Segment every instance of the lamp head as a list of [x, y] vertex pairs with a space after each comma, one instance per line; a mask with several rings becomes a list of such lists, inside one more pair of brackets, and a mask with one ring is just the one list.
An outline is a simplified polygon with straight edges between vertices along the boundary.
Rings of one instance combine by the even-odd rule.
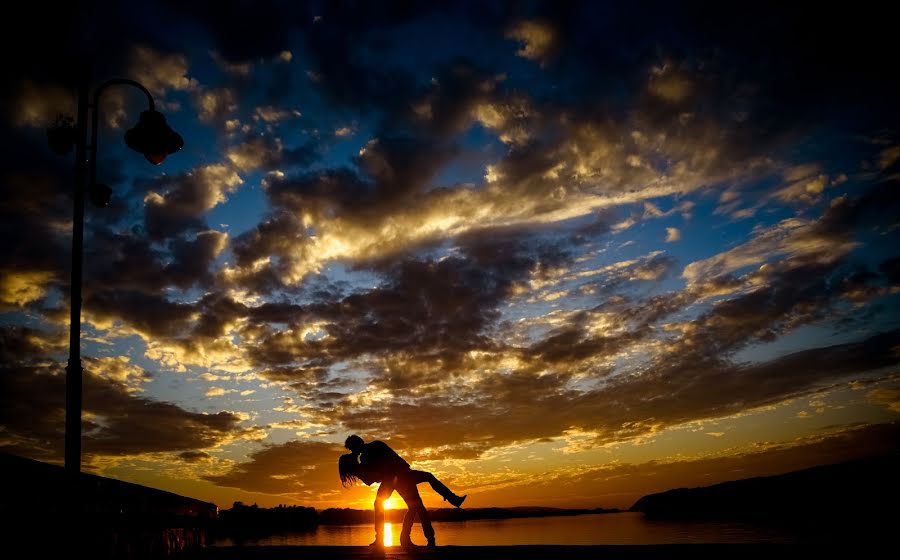
[[139, 121], [136, 126], [125, 133], [125, 142], [132, 149], [143, 154], [148, 161], [155, 165], [159, 165], [167, 156], [180, 150], [184, 144], [182, 137], [169, 127], [163, 114], [153, 109], [141, 112]]

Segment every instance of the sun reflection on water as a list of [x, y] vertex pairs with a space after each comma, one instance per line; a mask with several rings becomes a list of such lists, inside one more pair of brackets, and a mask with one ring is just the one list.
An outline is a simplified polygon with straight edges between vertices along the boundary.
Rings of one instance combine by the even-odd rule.
[[393, 546], [392, 525], [393, 524], [385, 522], [384, 525], [384, 532], [383, 543], [385, 547]]

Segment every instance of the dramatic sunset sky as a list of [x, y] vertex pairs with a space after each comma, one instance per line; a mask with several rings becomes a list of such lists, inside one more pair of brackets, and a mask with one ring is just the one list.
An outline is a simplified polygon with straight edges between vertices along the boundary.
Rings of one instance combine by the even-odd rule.
[[[900, 437], [900, 98], [892, 20], [874, 8], [819, 10], [758, 3], [713, 7], [693, 3], [387, 2], [137, 2], [88, 3], [51, 13], [37, 5], [17, 18], [16, 43], [5, 45], [0, 204], [0, 450], [62, 464], [74, 157], [51, 153], [44, 132], [59, 113], [74, 115], [77, 56], [93, 55], [92, 80], [131, 77], [147, 86], [186, 146], [155, 168], [121, 141], [147, 103], [137, 89], [108, 89], [101, 105], [98, 180], [113, 187], [113, 203], [106, 210], [87, 206], [85, 233], [83, 469], [96, 474], [157, 487], [229, 507], [234, 502], [370, 508], [375, 488], [342, 489], [336, 470], [343, 441], [351, 433], [387, 441], [416, 467], [432, 471], [475, 506], [627, 507], [645, 493], [780, 472], [895, 451]], [[447, 506], [429, 489], [422, 489], [427, 506]]]

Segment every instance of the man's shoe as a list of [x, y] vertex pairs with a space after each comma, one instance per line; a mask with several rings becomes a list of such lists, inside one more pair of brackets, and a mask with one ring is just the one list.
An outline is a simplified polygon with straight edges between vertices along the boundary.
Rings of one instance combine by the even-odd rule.
[[432, 539], [428, 539], [427, 543], [427, 547], [434, 548], [432, 547], [436, 547], [436, 543], [434, 538], [430, 538]]
[[404, 539], [400, 541], [400, 547], [406, 549], [414, 549], [418, 548], [418, 545], [417, 545], [410, 540], [412, 539]]
[[374, 548], [382, 548], [384, 547], [383, 538], [379, 537], [376, 537], [376, 540], [369, 544], [368, 546]]
[[466, 495], [461, 496], [455, 495], [452, 497], [448, 498], [448, 501], [453, 505], [458, 508], [459, 508], [466, 498], [468, 496]]

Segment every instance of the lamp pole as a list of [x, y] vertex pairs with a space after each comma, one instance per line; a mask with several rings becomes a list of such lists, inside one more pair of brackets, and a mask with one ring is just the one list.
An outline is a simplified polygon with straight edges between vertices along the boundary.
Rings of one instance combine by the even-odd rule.
[[78, 87], [78, 98], [77, 117], [75, 130], [76, 138], [75, 186], [71, 259], [69, 355], [66, 371], [65, 463], [65, 471], [70, 474], [80, 473], [81, 445], [81, 414], [83, 374], [80, 349], [80, 321], [82, 301], [83, 227], [84, 213], [86, 151], [85, 140], [87, 129], [88, 103], [88, 89], [87, 80], [82, 78]]
[[[91, 99], [87, 79], [83, 76], [78, 87], [77, 119], [74, 130], [74, 137], [62, 146], [52, 146], [60, 153], [69, 153], [74, 142], [76, 156], [70, 292], [70, 312], [69, 357], [66, 369], [65, 451], [64, 456], [66, 473], [77, 476], [81, 466], [81, 426], [83, 375], [80, 344], [83, 264], [83, 240], [85, 201], [86, 194], [90, 193], [92, 202], [101, 207], [108, 204], [112, 189], [96, 183], [96, 159], [98, 141], [99, 105], [101, 95], [109, 87], [115, 85], [131, 85], [141, 90], [147, 97], [149, 109], [141, 113], [139, 124], [125, 134], [125, 140], [129, 147], [144, 154], [148, 161], [158, 166], [166, 156], [179, 150], [183, 145], [183, 139], [168, 127], [164, 116], [156, 111], [153, 97], [146, 87], [133, 80], [120, 78], [110, 79], [97, 86]], [[90, 111], [90, 131], [88, 131], [88, 115]], [[90, 132], [90, 144], [86, 142]]]

